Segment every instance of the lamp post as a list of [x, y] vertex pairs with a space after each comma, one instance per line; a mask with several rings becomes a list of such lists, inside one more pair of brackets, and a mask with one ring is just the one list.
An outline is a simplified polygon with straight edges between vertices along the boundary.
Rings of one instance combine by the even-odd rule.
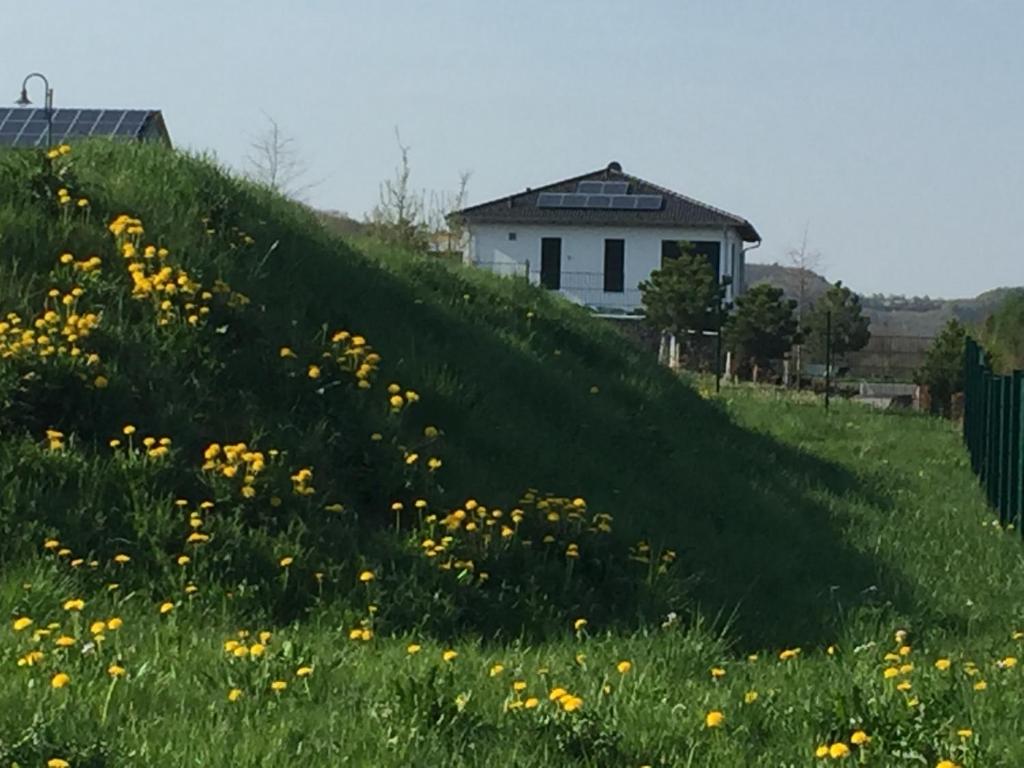
[[43, 82], [45, 90], [44, 109], [47, 121], [47, 148], [52, 147], [52, 123], [53, 101], [53, 91], [46, 77], [39, 72], [33, 72], [26, 76], [23, 82], [19, 99], [15, 103], [20, 106], [30, 106], [32, 103], [28, 97], [27, 86], [29, 80], [35, 77], [41, 79]]

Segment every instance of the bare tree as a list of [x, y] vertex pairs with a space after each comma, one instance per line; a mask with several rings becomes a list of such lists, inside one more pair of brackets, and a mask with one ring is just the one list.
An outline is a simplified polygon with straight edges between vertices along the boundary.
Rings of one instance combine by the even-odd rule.
[[473, 172], [464, 170], [459, 172], [458, 188], [455, 192], [448, 191], [434, 192], [430, 193], [430, 203], [427, 214], [427, 226], [438, 247], [444, 246], [444, 250], [451, 253], [461, 249], [465, 227], [461, 219], [453, 214], [465, 207], [468, 195], [468, 184]]
[[383, 240], [418, 250], [425, 250], [427, 243], [427, 238], [425, 216], [426, 206], [424, 193], [413, 190], [410, 185], [411, 169], [409, 159], [410, 147], [402, 143], [399, 131], [396, 126], [395, 135], [400, 153], [400, 164], [395, 170], [393, 178], [384, 181], [380, 186], [378, 203], [370, 214], [369, 221], [372, 231]]
[[257, 136], [250, 144], [250, 154], [246, 157], [250, 167], [249, 176], [253, 180], [287, 196], [298, 199], [316, 184], [302, 182], [308, 171], [308, 167], [299, 154], [292, 137], [285, 134], [276, 120], [272, 116], [264, 114], [268, 124], [264, 132]]
[[[798, 282], [797, 312], [798, 328], [803, 329], [807, 304], [807, 285], [811, 274], [821, 265], [822, 257], [820, 251], [808, 251], [808, 234], [809, 224], [806, 223], [800, 248], [791, 249], [787, 254], [790, 264], [798, 270]], [[803, 347], [802, 343], [795, 346], [795, 372], [797, 384], [797, 388], [801, 388], [802, 376], [802, 351]]]

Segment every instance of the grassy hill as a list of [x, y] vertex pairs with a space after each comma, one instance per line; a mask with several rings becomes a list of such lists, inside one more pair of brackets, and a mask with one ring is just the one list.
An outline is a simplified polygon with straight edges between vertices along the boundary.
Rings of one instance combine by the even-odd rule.
[[144, 765], [482, 765], [806, 765], [822, 745], [882, 764], [1014, 765], [1021, 759], [1016, 630], [1022, 625], [1020, 542], [993, 529], [952, 428], [931, 419], [871, 413], [842, 405], [829, 416], [816, 404], [738, 388], [717, 398], [669, 374], [609, 326], [538, 288], [432, 260], [338, 240], [308, 211], [196, 160], [160, 148], [94, 143], [48, 160], [31, 153], [0, 154], [0, 594], [11, 618], [0, 644], [9, 682], [0, 691], [0, 764], [98, 766]]

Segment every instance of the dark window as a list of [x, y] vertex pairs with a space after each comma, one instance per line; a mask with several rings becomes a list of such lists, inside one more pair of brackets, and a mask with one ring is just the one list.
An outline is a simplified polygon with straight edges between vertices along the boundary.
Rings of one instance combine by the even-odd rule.
[[682, 254], [683, 248], [692, 253], [704, 256], [708, 261], [714, 272], [717, 281], [721, 281], [721, 243], [717, 241], [678, 241], [664, 240], [662, 244], [661, 262], [663, 267], [670, 260], [677, 258]]
[[561, 238], [541, 238], [541, 267], [540, 282], [543, 287], [557, 291], [560, 287], [561, 269]]
[[513, 232], [509, 232], [508, 235], [508, 240], [511, 241], [516, 241], [517, 239], [517, 233]]
[[605, 239], [604, 244], [604, 292], [624, 293], [624, 239]]

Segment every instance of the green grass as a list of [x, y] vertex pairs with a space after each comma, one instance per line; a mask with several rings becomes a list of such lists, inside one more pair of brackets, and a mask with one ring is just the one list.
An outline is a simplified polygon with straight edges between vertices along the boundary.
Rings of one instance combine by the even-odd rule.
[[[78, 344], [99, 361], [25, 353], [0, 359], [0, 592], [10, 617], [32, 617], [31, 628], [0, 630], [0, 764], [43, 765], [54, 756], [78, 766], [165, 765], [588, 765], [813, 765], [816, 746], [844, 741], [859, 727], [872, 737], [848, 759], [874, 765], [1016, 765], [1023, 761], [1020, 668], [995, 664], [1020, 652], [1021, 540], [993, 527], [954, 428], [939, 420], [839, 404], [827, 415], [816, 400], [732, 387], [715, 397], [667, 372], [610, 326], [536, 288], [424, 258], [333, 238], [304, 209], [226, 175], [210, 163], [156, 148], [94, 143], [48, 164], [32, 153], [0, 154], [0, 315], [38, 316], [51, 288], [84, 287], [74, 310], [98, 313], [99, 326]], [[203, 299], [171, 295], [170, 323], [160, 324], [159, 301], [133, 299], [127, 261], [106, 225], [121, 213], [140, 217], [146, 232], [136, 244], [169, 248], [168, 261], [206, 289], [223, 280], [233, 290]], [[245, 498], [241, 481], [202, 470], [206, 446], [243, 441], [267, 463]], [[363, 335], [383, 359], [362, 390], [346, 365], [321, 357], [339, 328]], [[274, 634], [259, 659], [236, 659], [222, 648], [241, 629]], [[905, 629], [914, 670], [883, 678], [897, 629]], [[57, 261], [62, 252], [102, 258], [102, 268], [84, 275]], [[92, 623], [115, 616], [125, 623], [85, 653]], [[582, 699], [582, 708], [567, 712], [547, 696], [557, 686]], [[172, 438], [166, 457], [139, 450], [143, 435]], [[311, 467], [313, 494], [295, 494], [291, 477]], [[81, 615], [61, 608], [72, 596], [87, 601]], [[390, 383], [399, 383], [402, 408], [389, 408]], [[58, 204], [60, 187], [89, 205]], [[723, 711], [724, 726], [706, 728], [705, 715]], [[51, 536], [71, 551], [64, 556], [42, 545]], [[186, 303], [209, 308], [194, 326]], [[72, 676], [64, 689], [49, 686], [57, 671]], [[34, 648], [45, 653], [38, 663], [17, 665]], [[46, 429], [63, 432], [60, 448], [48, 445]], [[185, 543], [193, 529], [211, 536], [204, 544]], [[77, 640], [69, 650], [53, 646], [61, 633]], [[127, 673], [114, 681], [105, 670], [116, 661]], [[537, 708], [509, 706], [535, 695]], [[448, 534], [445, 550], [426, 556]]]

